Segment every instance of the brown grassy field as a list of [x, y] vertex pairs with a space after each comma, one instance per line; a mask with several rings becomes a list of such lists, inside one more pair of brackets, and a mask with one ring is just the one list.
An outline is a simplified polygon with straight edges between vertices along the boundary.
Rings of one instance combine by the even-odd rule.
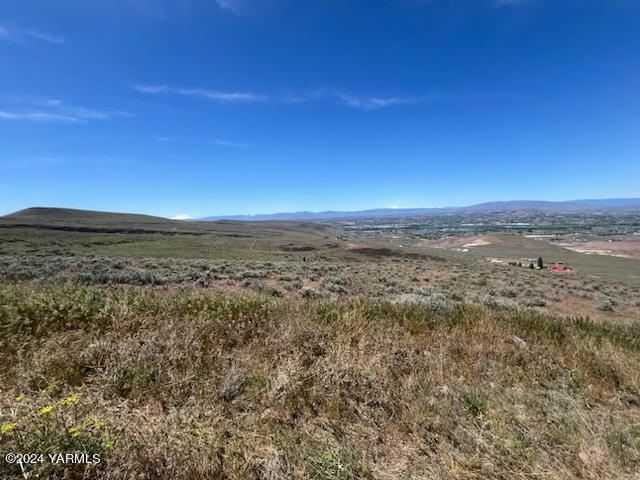
[[[21, 218], [0, 220], [0, 435], [0, 457], [10, 452], [59, 453], [83, 452], [100, 455], [100, 464], [55, 465], [48, 461], [21, 467], [0, 459], [0, 478], [205, 479], [579, 479], [636, 478], [640, 465], [640, 287], [633, 277], [633, 260], [616, 258], [625, 265], [602, 263], [607, 259], [567, 252], [582, 263], [575, 276], [488, 263], [485, 257], [497, 249], [504, 255], [540, 252], [540, 243], [526, 238], [522, 244], [476, 245], [470, 255], [426, 245], [411, 247], [406, 238], [360, 237], [329, 226], [285, 222], [188, 224], [147, 217], [82, 214], [77, 220], [60, 214], [47, 224], [37, 210]], [[565, 250], [551, 245], [543, 254], [549, 259]]]
[[[273, 260], [227, 260], [133, 257], [110, 257], [91, 255], [0, 255], [0, 282], [48, 283], [66, 281], [98, 286], [141, 285], [189, 288], [213, 288], [236, 292], [258, 292], [276, 297], [342, 299], [363, 296], [379, 299], [394, 300], [398, 298], [413, 297], [438, 303], [453, 304], [464, 302], [516, 308], [532, 308], [540, 312], [562, 316], [582, 316], [608, 323], [636, 323], [640, 316], [640, 285], [586, 275], [580, 272], [570, 275], [492, 264], [483, 257], [460, 257], [444, 252], [413, 254], [380, 247], [361, 247], [347, 250], [336, 248], [326, 252], [312, 251], [293, 252], [294, 259], [280, 257], [283, 251], [276, 252]], [[307, 256], [307, 262], [295, 260], [296, 255]]]
[[[640, 333], [637, 327], [604, 325], [581, 319], [563, 320], [530, 311], [462, 304], [450, 307], [412, 300], [386, 301], [363, 298], [342, 301], [277, 299], [255, 294], [232, 294], [209, 290], [136, 287], [98, 288], [66, 284], [54, 286], [4, 286], [0, 288], [1, 394], [2, 451], [90, 451], [103, 456], [100, 465], [67, 467], [35, 464], [24, 468], [47, 478], [234, 478], [308, 478], [312, 479], [425, 478], [633, 478], [640, 467]], [[22, 478], [20, 467], [1, 464], [1, 478]]]

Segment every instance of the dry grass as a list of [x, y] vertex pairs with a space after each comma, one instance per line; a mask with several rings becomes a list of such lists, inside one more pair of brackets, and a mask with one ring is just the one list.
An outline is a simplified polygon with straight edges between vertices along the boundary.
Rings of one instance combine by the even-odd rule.
[[191, 288], [206, 288], [259, 293], [280, 297], [344, 299], [363, 296], [387, 299], [417, 295], [428, 301], [455, 303], [468, 302], [497, 306], [534, 308], [539, 311], [559, 316], [586, 316], [605, 323], [635, 323], [640, 316], [640, 286], [631, 282], [617, 282], [581, 275], [559, 276], [550, 272], [491, 265], [484, 261], [421, 258], [369, 258], [347, 261], [338, 259], [306, 262], [186, 259], [122, 258], [89, 255], [64, 256], [39, 254], [29, 255], [0, 256], [0, 283], [25, 283], [79, 282], [88, 285], [106, 286], [139, 285]]
[[[320, 300], [281, 299], [257, 294], [231, 294], [189, 287], [182, 290], [126, 286], [106, 289], [71, 284], [44, 286], [13, 285], [0, 286], [1, 419], [0, 451], [86, 451], [102, 454], [103, 462], [96, 466], [55, 467], [50, 465], [27, 466], [45, 478], [287, 479], [402, 479], [633, 478], [640, 467], [640, 330], [634, 326], [596, 324], [583, 319], [562, 320], [536, 312], [460, 304], [450, 306], [403, 297], [390, 301], [380, 299]], [[22, 478], [21, 468], [0, 463], [1, 478]], [[45, 406], [54, 407], [50, 413], [37, 413]]]

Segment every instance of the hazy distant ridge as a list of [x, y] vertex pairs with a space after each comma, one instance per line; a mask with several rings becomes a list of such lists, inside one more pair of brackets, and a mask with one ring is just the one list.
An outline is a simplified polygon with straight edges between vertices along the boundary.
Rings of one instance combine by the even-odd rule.
[[385, 208], [355, 211], [291, 212], [251, 215], [230, 215], [212, 216], [201, 219], [211, 221], [226, 219], [231, 220], [254, 221], [277, 220], [318, 220], [360, 218], [375, 217], [393, 217], [455, 213], [522, 211], [574, 212], [583, 211], [640, 210], [640, 198], [618, 198], [616, 199], [587, 199], [558, 202], [548, 201], [536, 201], [524, 200], [489, 202], [463, 207], [423, 208]]
[[310, 220], [371, 217], [390, 216], [405, 216], [427, 214], [447, 213], [455, 210], [455, 208], [410, 208], [406, 209], [390, 208], [375, 209], [356, 211], [334, 211], [312, 212], [307, 211], [297, 212], [287, 212], [270, 214], [242, 215], [212, 216], [201, 219], [211, 221], [224, 219], [233, 220], [252, 221], [275, 220]]

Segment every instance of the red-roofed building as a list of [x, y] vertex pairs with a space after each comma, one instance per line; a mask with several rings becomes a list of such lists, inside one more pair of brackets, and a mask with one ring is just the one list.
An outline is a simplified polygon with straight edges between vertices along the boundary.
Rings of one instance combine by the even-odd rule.
[[567, 267], [564, 263], [565, 262], [558, 262], [556, 263], [552, 263], [547, 265], [548, 269], [553, 272], [562, 273], [575, 273], [575, 270]]

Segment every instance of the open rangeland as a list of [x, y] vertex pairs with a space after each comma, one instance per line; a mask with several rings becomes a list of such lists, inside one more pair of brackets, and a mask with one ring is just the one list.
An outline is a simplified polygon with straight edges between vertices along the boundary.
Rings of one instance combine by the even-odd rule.
[[632, 275], [600, 261], [607, 258], [568, 252], [578, 269], [572, 276], [490, 262], [487, 255], [532, 256], [537, 249], [551, 261], [564, 248], [525, 238], [516, 242], [473, 242], [466, 253], [428, 245], [412, 246], [411, 239], [359, 236], [336, 227], [296, 222], [174, 222], [152, 218], [95, 216], [91, 213], [48, 219], [48, 212], [0, 220], [0, 454], [17, 451], [96, 453], [100, 464], [56, 465], [49, 462], [21, 466], [2, 463], [1, 478], [356, 479], [637, 478], [640, 460], [640, 286]]

